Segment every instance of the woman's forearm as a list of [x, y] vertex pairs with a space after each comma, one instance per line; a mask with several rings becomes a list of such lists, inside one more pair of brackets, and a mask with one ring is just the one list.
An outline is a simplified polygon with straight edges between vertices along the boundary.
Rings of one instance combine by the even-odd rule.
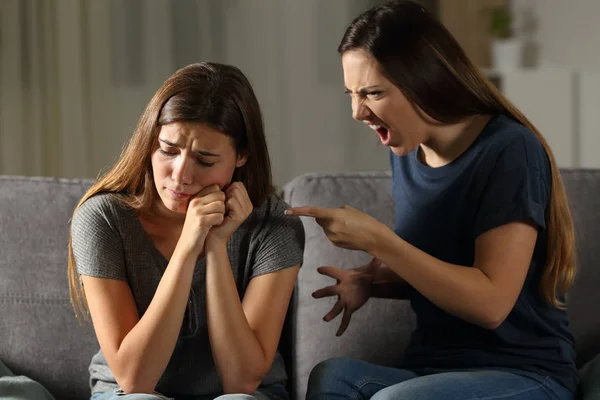
[[252, 330], [244, 313], [232, 272], [226, 245], [206, 249], [207, 264], [206, 277], [206, 296], [208, 331], [215, 365], [220, 376], [225, 393], [245, 393], [249, 394], [255, 391], [270, 367], [266, 354]]
[[498, 306], [498, 292], [490, 280], [480, 269], [456, 265], [444, 262], [426, 253], [411, 245], [399, 237], [393, 232], [388, 230], [375, 242], [376, 246], [368, 251], [379, 259], [411, 286], [443, 310], [465, 320], [488, 329], [495, 329], [504, 317], [501, 310]]
[[161, 279], [151, 303], [142, 317], [126, 336], [121, 343], [117, 352], [117, 367], [114, 372], [120, 386], [126, 393], [152, 393], [164, 371], [173, 353], [181, 327], [190, 291], [192, 277], [197, 256], [189, 252], [180, 251], [176, 249]]

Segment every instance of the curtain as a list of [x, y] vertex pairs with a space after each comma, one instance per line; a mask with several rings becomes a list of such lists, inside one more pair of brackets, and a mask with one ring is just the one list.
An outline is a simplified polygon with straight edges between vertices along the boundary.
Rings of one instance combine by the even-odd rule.
[[[374, 170], [387, 169], [386, 150], [368, 128], [351, 120], [349, 99], [344, 95], [341, 65], [336, 49], [345, 27], [356, 14], [358, 0], [338, 0], [330, 2], [310, 0], [0, 0], [0, 174], [93, 178], [113, 163], [150, 98], [167, 77], [180, 67], [196, 61], [217, 61], [236, 65], [247, 75], [254, 87], [263, 111], [275, 183], [280, 185], [300, 174], [313, 171]], [[363, 0], [362, 10], [371, 4], [373, 0]]]

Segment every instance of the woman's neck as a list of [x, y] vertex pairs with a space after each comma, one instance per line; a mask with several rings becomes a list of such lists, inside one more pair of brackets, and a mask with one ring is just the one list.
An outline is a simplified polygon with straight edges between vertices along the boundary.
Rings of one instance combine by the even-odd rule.
[[185, 220], [186, 214], [182, 213], [177, 213], [170, 210], [166, 208], [162, 202], [159, 201], [153, 205], [148, 215], [142, 217], [146, 219], [157, 225], [179, 226], [183, 226]]
[[441, 167], [450, 163], [460, 156], [473, 142], [478, 136], [491, 118], [491, 115], [475, 115], [455, 124], [439, 126], [435, 127], [428, 139], [420, 145], [421, 149], [420, 160], [425, 164], [434, 168]]

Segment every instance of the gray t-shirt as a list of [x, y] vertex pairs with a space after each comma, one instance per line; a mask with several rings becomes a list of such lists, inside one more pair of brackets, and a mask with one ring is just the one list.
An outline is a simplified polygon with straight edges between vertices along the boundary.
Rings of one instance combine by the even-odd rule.
[[[132, 291], [140, 317], [146, 312], [169, 261], [154, 246], [133, 210], [122, 204], [114, 194], [100, 194], [88, 199], [79, 209], [72, 220], [72, 246], [78, 273], [83, 275], [127, 281]], [[303, 260], [304, 232], [300, 218], [283, 215], [287, 205], [278, 195], [272, 195], [259, 207], [255, 208], [253, 212], [232, 236], [228, 244], [228, 255], [240, 298], [244, 296], [249, 281], [254, 277], [301, 264]], [[206, 261], [203, 256], [197, 263], [193, 277], [192, 287], [180, 334], [171, 359], [156, 388], [158, 392], [172, 396], [178, 395], [195, 396], [222, 393], [222, 387], [214, 364], [208, 335], [205, 302], [205, 273]], [[92, 359], [89, 369], [92, 393], [114, 390], [118, 385], [100, 350]], [[278, 352], [271, 368], [261, 384], [283, 383], [287, 379], [282, 357]]]

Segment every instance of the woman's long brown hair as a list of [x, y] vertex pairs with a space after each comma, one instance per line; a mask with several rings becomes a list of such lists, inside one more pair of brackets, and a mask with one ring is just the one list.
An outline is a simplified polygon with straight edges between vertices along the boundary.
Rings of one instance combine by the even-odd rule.
[[438, 20], [420, 5], [411, 1], [392, 1], [371, 9], [358, 16], [348, 27], [338, 48], [339, 54], [358, 49], [365, 50], [376, 59], [385, 75], [401, 89], [408, 99], [433, 118], [443, 123], [454, 123], [471, 116], [483, 114], [495, 115], [502, 114], [512, 117], [535, 133], [547, 153], [552, 175], [550, 199], [546, 214], [547, 236], [547, 247], [546, 262], [539, 287], [542, 298], [557, 308], [562, 308], [566, 305], [561, 301], [574, 281], [576, 267], [575, 258], [575, 238], [573, 224], [565, 190], [555, 158], [547, 142], [533, 124], [510, 102], [495, 87], [468, 58], [456, 40]]
[[[233, 180], [244, 182], [254, 207], [259, 206], [273, 191], [269, 156], [260, 108], [250, 83], [241, 71], [233, 66], [216, 63], [198, 63], [184, 67], [168, 78], [155, 94], [145, 109], [129, 142], [123, 149], [119, 158], [109, 171], [98, 179], [85, 194], [76, 207], [73, 216], [84, 202], [93, 196], [102, 193], [113, 193], [126, 205], [142, 215], [150, 212], [157, 195], [154, 186], [151, 164], [151, 154], [158, 145], [158, 134], [161, 126], [174, 122], [183, 121], [204, 123], [233, 138], [237, 152], [244, 151], [248, 156], [246, 164], [235, 171]], [[70, 233], [68, 247], [68, 278], [71, 301], [77, 318], [88, 320], [87, 304], [78, 273], [72, 248], [72, 237]]]

